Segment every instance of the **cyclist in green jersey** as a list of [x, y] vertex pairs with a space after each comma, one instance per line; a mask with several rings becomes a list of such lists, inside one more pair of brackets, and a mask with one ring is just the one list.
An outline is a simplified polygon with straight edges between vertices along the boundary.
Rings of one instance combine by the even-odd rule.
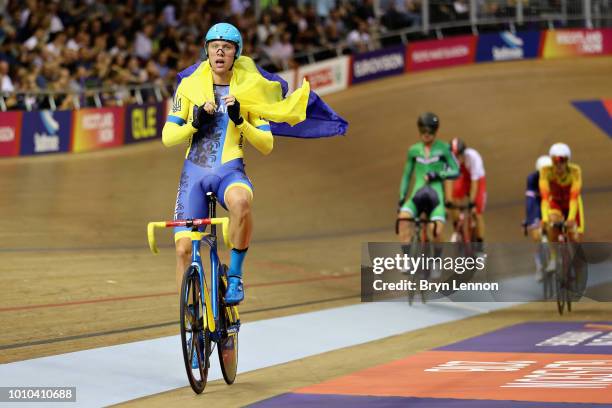
[[[408, 152], [400, 186], [399, 219], [408, 219], [422, 216], [422, 208], [431, 207], [422, 205], [420, 201], [434, 202], [435, 206], [428, 215], [430, 220], [435, 221], [435, 229], [430, 233], [434, 238], [434, 242], [441, 242], [445, 219], [444, 180], [459, 177], [459, 167], [449, 148], [448, 144], [436, 139], [436, 133], [439, 127], [439, 119], [437, 115], [428, 112], [420, 115], [417, 121], [421, 141], [411, 146]], [[401, 242], [410, 242], [414, 231], [414, 225], [409, 222], [399, 222], [399, 234]], [[414, 172], [414, 185], [409, 196], [408, 189]], [[435, 193], [436, 197], [429, 197]]]

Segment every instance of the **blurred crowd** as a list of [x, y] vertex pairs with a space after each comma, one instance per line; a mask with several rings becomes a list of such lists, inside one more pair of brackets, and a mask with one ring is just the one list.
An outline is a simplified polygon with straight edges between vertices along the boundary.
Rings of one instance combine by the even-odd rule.
[[[242, 31], [244, 39], [244, 54], [251, 56], [266, 70], [279, 71], [300, 63], [299, 55], [324, 49], [336, 49], [342, 52], [363, 52], [378, 46], [375, 40], [379, 33], [410, 27], [418, 27], [421, 23], [421, 0], [378, 0], [375, 6], [374, 0], [260, 0], [261, 14], [256, 18], [252, 0], [177, 0], [164, 2], [152, 0], [0, 0], [0, 80], [2, 92], [68, 92], [79, 96], [61, 95], [51, 102], [48, 97], [18, 94], [5, 97], [8, 109], [47, 108], [53, 102], [59, 110], [92, 104], [94, 94], [87, 91], [97, 90], [98, 103], [107, 106], [154, 100], [156, 96], [150, 85], [157, 85], [164, 95], [171, 93], [177, 71], [190, 66], [201, 58], [203, 36], [211, 25], [220, 21], [231, 22]], [[431, 22], [467, 19], [469, 15], [469, 3], [465, 0], [431, 0]], [[128, 84], [131, 88], [142, 86], [143, 91], [125, 91]]]

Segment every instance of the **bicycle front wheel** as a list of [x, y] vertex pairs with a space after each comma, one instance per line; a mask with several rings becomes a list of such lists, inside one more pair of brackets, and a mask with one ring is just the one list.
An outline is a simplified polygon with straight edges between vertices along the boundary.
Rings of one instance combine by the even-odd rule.
[[563, 315], [565, 304], [567, 297], [567, 273], [563, 250], [559, 251], [558, 264], [555, 276], [556, 288], [556, 298], [559, 315]]
[[[218, 342], [218, 355], [224, 380], [228, 385], [233, 383], [237, 374], [238, 354], [238, 339], [239, 323], [237, 311], [237, 306], [227, 306], [221, 296], [220, 307], [220, 324], [221, 336]], [[227, 281], [227, 265], [221, 265], [220, 272], [220, 292], [225, 293]]]
[[[195, 393], [199, 394], [203, 392], [207, 382], [211, 346], [209, 334], [204, 324], [206, 309], [206, 305], [202, 303], [202, 298], [200, 280], [200, 276], [197, 270], [194, 266], [190, 266], [186, 271], [184, 275], [181, 289], [180, 310], [180, 320], [181, 342], [185, 367], [190, 385]], [[197, 368], [192, 368], [192, 362], [197, 361]]]

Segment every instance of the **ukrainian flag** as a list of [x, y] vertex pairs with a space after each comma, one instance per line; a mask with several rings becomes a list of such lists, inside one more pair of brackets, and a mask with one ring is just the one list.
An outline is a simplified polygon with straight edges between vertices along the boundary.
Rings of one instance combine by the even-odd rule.
[[[308, 81], [304, 80], [302, 86], [286, 97], [288, 87], [286, 82], [279, 76], [268, 72], [257, 66], [251, 58], [242, 55], [235, 63], [232, 78], [230, 82], [230, 93], [234, 95], [240, 103], [241, 110], [250, 112], [270, 121], [272, 133], [277, 136], [288, 136], [306, 138], [314, 138], [327, 137], [345, 134], [349, 124], [331, 109], [315, 92], [311, 91]], [[206, 60], [196, 64], [180, 72], [177, 77], [179, 83], [186, 82], [182, 87], [182, 91], [189, 100], [201, 103], [208, 100], [214, 100], [211, 69]]]

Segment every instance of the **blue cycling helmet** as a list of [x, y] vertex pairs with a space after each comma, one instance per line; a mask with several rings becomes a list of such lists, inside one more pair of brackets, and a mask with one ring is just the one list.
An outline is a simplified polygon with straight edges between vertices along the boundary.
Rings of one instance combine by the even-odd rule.
[[205, 37], [205, 50], [207, 57], [208, 55], [207, 45], [211, 41], [218, 40], [222, 40], [234, 43], [237, 47], [237, 51], [235, 57], [236, 59], [240, 57], [242, 51], [243, 45], [243, 41], [240, 32], [236, 27], [231, 24], [227, 23], [219, 23], [212, 26], [207, 33]]

